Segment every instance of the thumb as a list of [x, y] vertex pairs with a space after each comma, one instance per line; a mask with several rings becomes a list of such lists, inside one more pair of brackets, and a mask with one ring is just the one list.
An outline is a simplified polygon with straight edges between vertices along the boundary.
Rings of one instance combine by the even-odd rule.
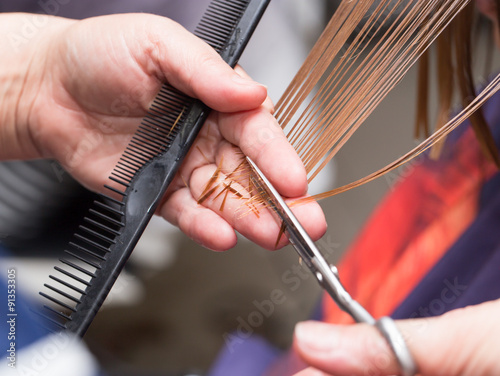
[[[267, 91], [266, 87], [254, 81], [244, 74], [239, 74], [226, 63], [215, 50], [206, 43], [186, 30], [180, 25], [168, 19], [157, 19], [158, 25], [153, 34], [149, 34], [150, 41], [155, 47], [150, 57], [155, 60], [157, 65], [162, 72], [168, 82], [181, 91], [202, 101], [210, 107], [221, 112], [234, 112], [254, 109], [260, 106], [267, 98]], [[165, 35], [170, 35], [170, 38], [165, 38]]]
[[[396, 322], [418, 366], [420, 374], [424, 376], [439, 375], [487, 375], [500, 374], [500, 367], [496, 358], [496, 343], [500, 330], [495, 321], [500, 313], [500, 300], [449, 312], [439, 317], [407, 320], [401, 320]], [[294, 347], [298, 353], [308, 364], [317, 369], [334, 375], [387, 375], [398, 374], [399, 368], [396, 360], [388, 344], [375, 327], [365, 324], [344, 326], [313, 322], [306, 322], [296, 325]], [[300, 376], [315, 375], [319, 374], [313, 368], [300, 372]]]

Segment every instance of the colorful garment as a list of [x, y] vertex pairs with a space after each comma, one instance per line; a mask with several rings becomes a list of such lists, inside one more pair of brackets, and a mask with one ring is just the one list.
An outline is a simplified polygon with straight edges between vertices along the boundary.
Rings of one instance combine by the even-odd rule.
[[[419, 308], [428, 306], [439, 292], [451, 290], [460, 295], [453, 299], [454, 304], [434, 310], [434, 315], [462, 306], [500, 297], [500, 283], [489, 286], [482, 292], [483, 299], [470, 299], [469, 294], [463, 294], [459, 291], [467, 283], [471, 295], [478, 296], [479, 292], [472, 292], [471, 276], [486, 270], [489, 264], [488, 257], [494, 258], [495, 248], [500, 241], [497, 231], [496, 214], [500, 215], [500, 203], [497, 195], [500, 176], [492, 162], [484, 156], [469, 124], [465, 123], [447, 140], [443, 154], [437, 162], [424, 156], [394, 188], [377, 209], [340, 265], [340, 276], [348, 291], [376, 317], [395, 313], [397, 318], [420, 317]], [[496, 104], [500, 98], [498, 94], [484, 108], [486, 117], [498, 142], [500, 138], [500, 112]], [[345, 323], [353, 321], [326, 296], [324, 303], [324, 320], [328, 322]], [[467, 271], [475, 264], [475, 271]], [[497, 278], [494, 272], [492, 278]]]
[[[494, 165], [482, 154], [473, 132], [469, 127], [457, 142], [449, 142], [447, 153], [437, 162], [423, 156], [420, 163], [413, 168], [411, 174], [402, 179], [380, 205], [340, 265], [340, 277], [348, 291], [375, 317], [390, 315], [471, 225], [480, 211], [479, 199], [483, 186], [496, 172]], [[333, 301], [326, 297], [324, 321], [349, 324], [353, 320], [338, 308]]]
[[[425, 155], [410, 163], [404, 175], [379, 205], [339, 265], [340, 277], [347, 290], [377, 318], [387, 314], [398, 319], [435, 316], [456, 308], [500, 298], [500, 175], [490, 160], [484, 156], [467, 121], [449, 136], [439, 160], [432, 160]], [[291, 375], [306, 367], [293, 352], [286, 352], [280, 356], [262, 373], [237, 373], [241, 375]], [[333, 323], [353, 323], [352, 319], [337, 307], [329, 296], [324, 296], [320, 320]], [[496, 141], [500, 145], [500, 94], [496, 94], [484, 107], [485, 115], [492, 128]], [[209, 376], [224, 376], [236, 370], [219, 363], [219, 367]], [[257, 364], [258, 358], [247, 352]]]

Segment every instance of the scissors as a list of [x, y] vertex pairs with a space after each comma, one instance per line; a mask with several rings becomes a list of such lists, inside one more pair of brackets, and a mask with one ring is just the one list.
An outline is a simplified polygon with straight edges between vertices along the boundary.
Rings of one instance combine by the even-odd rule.
[[337, 268], [326, 260], [278, 192], [258, 167], [250, 158], [245, 157], [252, 170], [250, 178], [260, 195], [283, 223], [290, 242], [300, 257], [316, 278], [318, 282], [342, 310], [348, 313], [356, 322], [374, 325], [386, 339], [393, 351], [401, 368], [401, 375], [406, 376], [412, 376], [416, 374], [417, 368], [412, 356], [407, 347], [403, 337], [391, 318], [383, 317], [377, 320], [360, 304], [354, 300], [341, 283]]

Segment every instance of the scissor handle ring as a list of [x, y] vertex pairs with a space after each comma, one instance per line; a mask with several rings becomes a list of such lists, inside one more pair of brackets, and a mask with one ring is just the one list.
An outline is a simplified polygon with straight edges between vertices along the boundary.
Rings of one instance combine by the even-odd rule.
[[393, 320], [389, 317], [383, 317], [376, 321], [375, 326], [384, 337], [390, 346], [397, 360], [400, 367], [402, 376], [415, 376], [417, 373], [417, 366], [410, 351], [409, 350], [401, 333]]

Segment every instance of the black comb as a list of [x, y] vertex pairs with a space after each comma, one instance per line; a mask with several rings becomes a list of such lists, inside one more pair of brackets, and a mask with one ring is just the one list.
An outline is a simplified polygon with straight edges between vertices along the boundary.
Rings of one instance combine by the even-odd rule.
[[[135, 246], [208, 115], [210, 109], [202, 103], [183, 94], [166, 83], [161, 89], [144, 119], [112, 172], [110, 179], [114, 182], [113, 187], [105, 185], [111, 192], [109, 196], [99, 195], [65, 253], [65, 257], [60, 259], [61, 265], [54, 268], [57, 273], [49, 276], [52, 284], [45, 284], [46, 291], [39, 294], [48, 300], [39, 313], [44, 319], [45, 326], [52, 331], [67, 331], [83, 336], [97, 313]], [[214, 48], [228, 64], [234, 67], [265, 10], [270, 0], [213, 0], [194, 33]]]

